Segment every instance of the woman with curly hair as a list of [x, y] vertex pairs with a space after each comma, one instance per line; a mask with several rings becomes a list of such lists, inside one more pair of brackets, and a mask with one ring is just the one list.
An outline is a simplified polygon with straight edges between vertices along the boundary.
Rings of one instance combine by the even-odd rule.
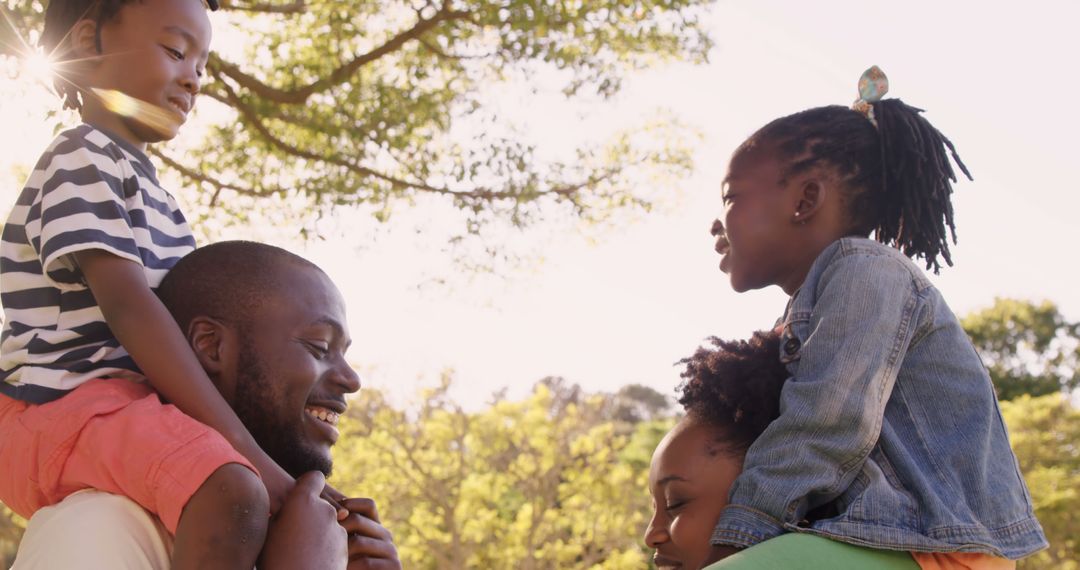
[[[649, 480], [654, 512], [644, 538], [646, 545], [655, 550], [654, 561], [657, 568], [700, 568], [711, 552], [710, 538], [717, 520], [728, 501], [728, 490], [743, 468], [743, 458], [754, 441], [779, 414], [780, 392], [789, 373], [778, 358], [780, 340], [778, 334], [758, 332], [746, 341], [727, 341], [711, 338], [711, 346], [699, 348], [694, 355], [681, 361], [684, 368], [679, 400], [686, 414], [659, 444], [652, 458]], [[909, 553], [867, 549], [808, 534], [790, 533], [767, 542], [771, 550], [767, 558], [759, 555], [747, 565], [739, 553], [718, 563], [726, 568], [856, 569], [914, 570], [919, 568]], [[811, 515], [828, 516], [823, 511]]]

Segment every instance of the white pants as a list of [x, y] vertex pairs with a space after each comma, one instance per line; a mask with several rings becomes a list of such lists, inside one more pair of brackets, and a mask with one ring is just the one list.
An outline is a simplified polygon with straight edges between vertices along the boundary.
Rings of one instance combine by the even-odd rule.
[[28, 522], [28, 526], [20, 545], [12, 570], [56, 570], [69, 569], [92, 570], [169, 570], [173, 538], [159, 521], [131, 500], [124, 497], [92, 490], [72, 494], [56, 505], [40, 509]]

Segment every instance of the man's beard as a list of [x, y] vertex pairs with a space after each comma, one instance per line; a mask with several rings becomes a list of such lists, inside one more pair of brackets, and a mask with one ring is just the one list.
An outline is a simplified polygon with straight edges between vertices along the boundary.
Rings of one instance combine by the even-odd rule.
[[[294, 477], [310, 471], [320, 471], [328, 477], [332, 469], [332, 460], [310, 446], [304, 437], [303, 416], [295, 414], [293, 410], [279, 410], [275, 395], [282, 393], [279, 387], [274, 386], [258, 359], [255, 351], [248, 340], [246, 334], [242, 334], [238, 362], [237, 382], [234, 405], [234, 411], [259, 445], [277, 464]], [[306, 414], [306, 411], [300, 410], [298, 414]]]

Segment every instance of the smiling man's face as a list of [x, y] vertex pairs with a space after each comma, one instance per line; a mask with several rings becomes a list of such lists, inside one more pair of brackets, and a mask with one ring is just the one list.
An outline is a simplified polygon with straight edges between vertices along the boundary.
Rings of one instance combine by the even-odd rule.
[[346, 395], [360, 390], [360, 380], [345, 358], [345, 352], [351, 342], [345, 318], [345, 307], [341, 294], [325, 274], [313, 268], [294, 266], [277, 270], [270, 295], [250, 317], [239, 336], [240, 342], [233, 408], [254, 438], [274, 460], [294, 477], [314, 469], [329, 475], [332, 466], [331, 449], [337, 438], [337, 416], [345, 411]]

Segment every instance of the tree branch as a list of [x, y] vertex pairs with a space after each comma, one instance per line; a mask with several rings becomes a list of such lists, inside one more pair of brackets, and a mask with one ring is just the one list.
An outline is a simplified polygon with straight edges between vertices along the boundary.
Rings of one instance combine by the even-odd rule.
[[[388, 175], [339, 157], [312, 152], [288, 143], [272, 134], [253, 108], [245, 103], [231, 87], [215, 71], [211, 71], [219, 80], [225, 95], [223, 99], [210, 95], [236, 109], [246, 121], [265, 139], [280, 150], [298, 157], [340, 166], [362, 176], [375, 178], [399, 188], [407, 188], [419, 191], [444, 195], [464, 199], [478, 200], [490, 202], [497, 200], [517, 200], [520, 196], [514, 193], [481, 188], [465, 191], [458, 191], [443, 187], [436, 187], [420, 182], [410, 181]], [[573, 196], [580, 190], [608, 179], [618, 173], [619, 168], [612, 168], [598, 176], [593, 176], [580, 183], [546, 190], [538, 193], [539, 196], [556, 195], [569, 199], [576, 206], [580, 206]]]
[[230, 190], [239, 194], [257, 197], [263, 197], [282, 192], [280, 188], [258, 190], [248, 187], [244, 187], [224, 182], [184, 166], [155, 147], [149, 147], [148, 152], [157, 157], [166, 165], [178, 171], [181, 175], [199, 182], [206, 183], [216, 188], [209, 206], [215, 205], [221, 190]]
[[429, 41], [422, 37], [418, 37], [417, 40], [423, 47], [434, 54], [439, 58], [459, 61], [464, 60], [485, 59], [493, 56], [495, 53], [490, 53], [478, 55], [468, 55], [448, 54], [440, 48]]
[[221, 9], [226, 10], [262, 13], [297, 14], [305, 12], [307, 7], [305, 0], [295, 0], [288, 4], [279, 5], [266, 3], [256, 4], [238, 4], [232, 0], [219, 0]]
[[208, 66], [217, 69], [235, 81], [239, 86], [252, 92], [260, 97], [279, 104], [303, 104], [313, 95], [326, 90], [335, 85], [345, 82], [363, 66], [401, 48], [408, 42], [419, 37], [439, 24], [448, 21], [465, 19], [471, 14], [467, 11], [449, 10], [444, 7], [428, 20], [419, 19], [413, 27], [391, 38], [385, 43], [369, 52], [358, 56], [341, 66], [333, 70], [330, 74], [302, 87], [294, 89], [281, 89], [270, 86], [253, 76], [242, 71], [239, 67], [212, 54]]

